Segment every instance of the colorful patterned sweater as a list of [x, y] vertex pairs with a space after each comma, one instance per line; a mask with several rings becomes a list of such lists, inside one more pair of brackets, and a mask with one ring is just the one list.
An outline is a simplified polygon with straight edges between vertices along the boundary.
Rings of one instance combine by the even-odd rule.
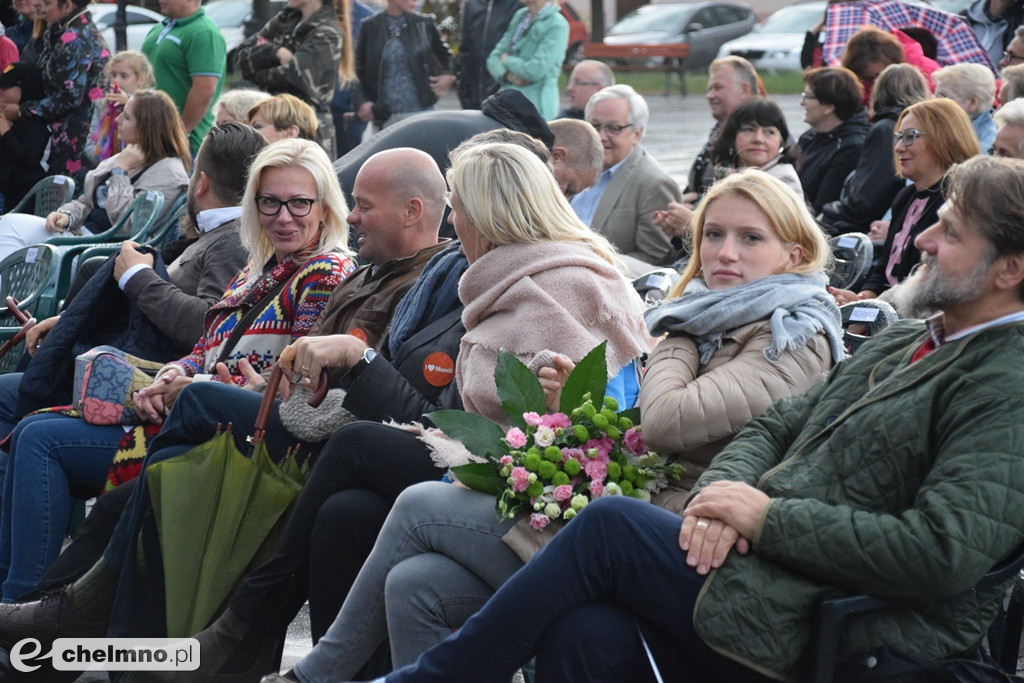
[[251, 284], [247, 285], [250, 265], [243, 269], [230, 283], [224, 296], [206, 315], [205, 334], [197, 343], [189, 355], [168, 365], [183, 371], [188, 377], [203, 373], [215, 373], [215, 364], [224, 344], [245, 312], [285, 278], [289, 282], [262, 310], [241, 337], [225, 361], [236, 384], [246, 383], [237, 366], [241, 358], [246, 358], [258, 373], [275, 363], [284, 348], [294, 340], [307, 334], [335, 288], [356, 268], [351, 260], [341, 254], [327, 254], [311, 258], [300, 266], [291, 260], [271, 266]]

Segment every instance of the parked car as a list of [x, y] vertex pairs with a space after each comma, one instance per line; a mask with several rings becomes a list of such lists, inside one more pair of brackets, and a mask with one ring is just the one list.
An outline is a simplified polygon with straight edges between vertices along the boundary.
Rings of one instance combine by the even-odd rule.
[[575, 9], [564, 0], [560, 0], [559, 3], [562, 15], [568, 21], [570, 30], [565, 60], [565, 64], [574, 65], [580, 61], [584, 44], [590, 40], [589, 31], [586, 25], [581, 19]]
[[[228, 71], [234, 71], [236, 51], [245, 38], [260, 29], [263, 25], [255, 25], [252, 15], [253, 11], [251, 0], [212, 0], [204, 6], [207, 15], [221, 30], [226, 42]], [[270, 18], [276, 15], [286, 4], [285, 0], [271, 0]]]
[[[141, 7], [129, 5], [126, 9], [127, 26], [126, 27], [127, 49], [139, 51], [145, 38], [153, 26], [163, 21], [164, 17], [158, 13]], [[112, 53], [116, 50], [114, 24], [116, 17], [117, 5], [113, 3], [98, 3], [89, 5], [89, 10], [95, 22]]]
[[696, 70], [705, 68], [715, 59], [722, 44], [750, 32], [755, 24], [755, 15], [750, 6], [742, 3], [720, 2], [698, 2], [694, 3], [646, 5], [628, 14], [608, 29], [604, 43], [609, 44], [647, 44], [688, 43], [690, 48], [686, 63], [687, 69]]
[[749, 34], [726, 43], [719, 49], [718, 57], [732, 56], [746, 57], [759, 71], [773, 72], [784, 70], [801, 71], [800, 57], [806, 32], [823, 19], [826, 6], [826, 2], [808, 2], [789, 6], [775, 12]]

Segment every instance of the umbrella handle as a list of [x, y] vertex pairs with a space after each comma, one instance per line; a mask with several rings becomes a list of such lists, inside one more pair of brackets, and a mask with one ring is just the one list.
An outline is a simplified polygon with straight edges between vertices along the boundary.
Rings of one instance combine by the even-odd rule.
[[20, 309], [18, 300], [11, 296], [7, 296], [5, 302], [8, 309], [12, 316], [20, 322], [22, 326], [15, 334], [15, 335], [0, 346], [0, 358], [6, 356], [6, 354], [24, 339], [28, 331], [33, 325], [29, 325], [30, 316]]
[[[280, 382], [284, 374], [279, 365], [275, 363], [266, 387], [263, 396], [255, 421], [252, 442], [256, 442], [263, 439]], [[325, 367], [321, 372], [317, 389], [307, 403], [312, 407], [318, 407], [324, 399], [329, 389], [330, 377], [329, 373]]]

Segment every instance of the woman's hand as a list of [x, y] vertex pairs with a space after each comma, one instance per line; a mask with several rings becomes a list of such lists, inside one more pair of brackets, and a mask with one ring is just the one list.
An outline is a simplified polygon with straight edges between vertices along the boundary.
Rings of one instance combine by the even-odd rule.
[[136, 412], [144, 421], [157, 424], [161, 424], [180, 391], [191, 382], [192, 378], [183, 376], [177, 369], [170, 369], [157, 378], [150, 387], [134, 392], [133, 399]]
[[45, 226], [47, 231], [54, 234], [60, 234], [69, 228], [71, 220], [70, 215], [58, 211], [54, 211], [47, 215]]
[[357, 115], [360, 120], [366, 122], [372, 121], [373, 117], [372, 107], [374, 103], [372, 102], [365, 102], [357, 109]]
[[294, 53], [286, 47], [281, 47], [276, 50], [276, 56], [282, 66], [286, 66], [290, 62], [294, 56]]
[[835, 300], [837, 305], [841, 306], [848, 303], [877, 297], [876, 293], [870, 290], [864, 290], [859, 293], [856, 293], [850, 290], [836, 288], [829, 286], [828, 290]]
[[670, 202], [666, 210], [658, 210], [653, 212], [652, 217], [653, 222], [660, 227], [669, 236], [687, 237], [691, 231], [692, 210], [682, 203]]
[[38, 322], [26, 332], [25, 345], [26, 351], [31, 355], [35, 354], [42, 342], [44, 338], [57, 322], [60, 316], [54, 316]]
[[887, 238], [890, 222], [891, 221], [877, 220], [871, 223], [869, 227], [868, 237], [873, 242], [884, 242]]
[[575, 366], [574, 361], [558, 353], [554, 359], [555, 367], [542, 367], [537, 372], [537, 376], [544, 391], [548, 411], [555, 412], [559, 411], [560, 394], [569, 375]]
[[[264, 379], [261, 374], [256, 371], [248, 360], [241, 358], [237, 364], [238, 371], [245, 381], [240, 387], [256, 392], [262, 392], [266, 389], [267, 383]], [[221, 362], [216, 364], [215, 371], [220, 381], [225, 384], [230, 385], [235, 383], [228, 367], [225, 363]]]
[[121, 168], [130, 174], [133, 169], [141, 168], [144, 162], [144, 155], [140, 148], [136, 145], [129, 145], [118, 154], [114, 166]]
[[430, 88], [432, 92], [436, 97], [440, 98], [447, 94], [454, 84], [455, 80], [455, 76], [450, 74], [441, 74], [443, 75], [429, 77]]

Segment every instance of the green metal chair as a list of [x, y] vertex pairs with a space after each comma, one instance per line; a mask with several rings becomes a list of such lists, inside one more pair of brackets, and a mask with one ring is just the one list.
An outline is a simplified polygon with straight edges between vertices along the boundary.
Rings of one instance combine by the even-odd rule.
[[[60, 254], [56, 247], [46, 244], [37, 244], [18, 250], [0, 262], [0, 302], [10, 296], [17, 300], [19, 308], [29, 314], [42, 306], [41, 296], [56, 276], [60, 260]], [[17, 320], [4, 308], [0, 308], [0, 342], [12, 338], [21, 328], [21, 322]], [[23, 344], [19, 344], [10, 350], [0, 361], [0, 374], [12, 371], [23, 353]]]
[[[145, 235], [140, 235], [135, 239], [139, 244], [152, 247], [160, 251], [174, 234], [179, 222], [187, 210], [187, 200], [186, 193], [182, 193], [160, 221], [156, 222]], [[102, 244], [90, 246], [82, 252], [79, 258], [79, 263], [83, 263], [93, 257], [114, 255], [120, 251], [120, 244]]]
[[[50, 298], [51, 306], [48, 315], [55, 314], [68, 291], [82, 253], [91, 247], [103, 244], [112, 245], [126, 239], [138, 241], [139, 236], [148, 234], [161, 212], [164, 200], [163, 193], [152, 190], [138, 196], [129, 208], [110, 229], [99, 234], [75, 236], [63, 236], [51, 238], [47, 243], [59, 247], [68, 247], [63, 249], [56, 283]], [[130, 232], [127, 227], [129, 218], [132, 220]]]
[[74, 195], [76, 185], [74, 180], [70, 177], [62, 175], [54, 175], [43, 179], [36, 183], [15, 207], [11, 208], [9, 213], [27, 213], [27, 208], [31, 205], [33, 215], [44, 217], [70, 200]]

